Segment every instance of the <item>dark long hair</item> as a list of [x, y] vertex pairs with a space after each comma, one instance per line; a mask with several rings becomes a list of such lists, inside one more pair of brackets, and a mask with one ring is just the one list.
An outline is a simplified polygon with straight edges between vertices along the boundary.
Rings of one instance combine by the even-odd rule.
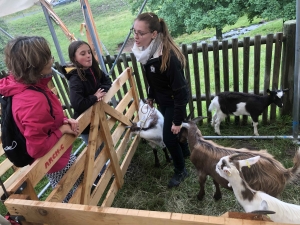
[[167, 24], [165, 22], [162, 18], [157, 18], [159, 17], [155, 14], [151, 12], [146, 12], [136, 16], [138, 17], [134, 20], [143, 21], [148, 24], [150, 32], [156, 31], [162, 34], [161, 36], [163, 45], [162, 56], [161, 72], [165, 71], [169, 65], [170, 54], [171, 50], [172, 50], [178, 59], [180, 61], [183, 68], [186, 66], [186, 60], [180, 49], [173, 40], [168, 30]]
[[90, 47], [92, 58], [92, 65], [91, 67], [96, 76], [98, 76], [101, 80], [102, 74], [102, 73], [99, 67], [99, 63], [98, 62], [94, 56], [93, 52], [90, 46], [87, 42], [79, 40], [80, 41], [74, 41], [70, 44], [68, 49], [69, 57], [70, 60], [76, 68], [79, 76], [82, 81], [85, 81], [86, 79], [84, 72], [82, 69], [82, 65], [78, 63], [75, 59], [75, 54], [77, 50], [81, 45], [85, 44]]

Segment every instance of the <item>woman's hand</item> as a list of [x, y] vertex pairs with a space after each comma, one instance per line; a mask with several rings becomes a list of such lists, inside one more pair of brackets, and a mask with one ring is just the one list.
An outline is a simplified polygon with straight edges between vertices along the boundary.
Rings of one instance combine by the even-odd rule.
[[93, 94], [97, 97], [97, 101], [99, 101], [103, 100], [103, 99], [106, 94], [106, 91], [105, 93], [104, 89], [99, 88], [95, 94]]
[[178, 134], [180, 131], [182, 126], [180, 125], [181, 126], [176, 126], [174, 123], [171, 128], [171, 132], [173, 132], [173, 134]]
[[65, 119], [64, 122], [63, 126], [62, 126], [59, 128], [62, 133], [64, 134], [69, 133], [67, 134], [72, 134], [76, 136], [79, 134], [79, 124], [77, 120], [70, 118], [72, 119]]
[[149, 98], [146, 100], [146, 102], [152, 109], [153, 107], [154, 100]]

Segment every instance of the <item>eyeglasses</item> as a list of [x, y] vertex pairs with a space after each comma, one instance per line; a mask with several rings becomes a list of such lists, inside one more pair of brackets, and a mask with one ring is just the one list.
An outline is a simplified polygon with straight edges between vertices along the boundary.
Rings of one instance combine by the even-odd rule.
[[142, 37], [147, 34], [150, 33], [154, 32], [152, 31], [143, 33], [141, 32], [135, 32], [137, 31], [133, 28], [130, 29], [132, 35], [134, 36], [135, 35], [139, 36], [137, 37]]

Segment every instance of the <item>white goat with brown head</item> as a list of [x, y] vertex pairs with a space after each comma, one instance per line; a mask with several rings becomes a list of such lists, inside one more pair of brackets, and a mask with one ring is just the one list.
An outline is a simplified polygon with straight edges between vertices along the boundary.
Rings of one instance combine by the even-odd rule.
[[[269, 210], [275, 212], [275, 214], [269, 214], [270, 219], [275, 222], [279, 223], [300, 224], [300, 206], [284, 202], [265, 193], [261, 191], [257, 191], [251, 188], [248, 184], [243, 175], [242, 169], [248, 170], [260, 161], [260, 156], [251, 157], [247, 159], [239, 160], [241, 154], [232, 154], [234, 155], [225, 156], [220, 159], [216, 166], [216, 172], [222, 177], [228, 180], [230, 187], [232, 187], [235, 195], [238, 201], [242, 206], [246, 212], [251, 212], [259, 210]], [[298, 149], [297, 155], [300, 154]], [[282, 181], [278, 181], [279, 183]]]
[[144, 100], [140, 100], [139, 105], [139, 110], [138, 115], [140, 120], [136, 123], [133, 122], [132, 126], [129, 127], [131, 132], [134, 134], [138, 135], [142, 138], [148, 141], [148, 144], [152, 147], [155, 158], [155, 166], [158, 167], [160, 166], [159, 160], [156, 147], [160, 147], [163, 149], [165, 156], [167, 162], [171, 162], [171, 158], [168, 153], [167, 149], [163, 141], [163, 128], [164, 118], [162, 114], [155, 107], [151, 107], [147, 104], [142, 101]]
[[263, 191], [273, 196], [278, 196], [285, 188], [286, 184], [297, 178], [297, 176], [300, 172], [300, 155], [296, 153], [294, 160], [294, 166], [287, 169], [270, 154], [264, 150], [256, 151], [243, 148], [239, 149], [226, 147], [217, 144], [212, 141], [205, 140], [202, 135], [196, 124], [203, 117], [199, 117], [182, 124], [182, 128], [179, 137], [181, 141], [188, 141], [191, 154], [190, 158], [197, 170], [200, 186], [200, 190], [197, 196], [199, 200], [202, 200], [205, 194], [205, 183], [208, 175], [212, 177], [216, 190], [214, 195], [214, 199], [217, 200], [221, 198], [220, 184], [223, 188], [232, 189], [228, 187], [228, 181], [219, 175], [215, 170], [216, 165], [222, 157], [236, 153], [242, 153], [245, 158], [256, 156], [260, 156], [260, 161], [254, 165], [251, 169], [243, 170], [244, 176], [250, 187], [254, 189]]

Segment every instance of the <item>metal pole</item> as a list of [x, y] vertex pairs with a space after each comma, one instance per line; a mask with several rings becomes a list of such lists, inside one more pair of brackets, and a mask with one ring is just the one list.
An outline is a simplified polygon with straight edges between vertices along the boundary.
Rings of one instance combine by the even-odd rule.
[[10, 38], [13, 39], [15, 37], [12, 36], [3, 29], [0, 27], [0, 31], [1, 31]]
[[299, 129], [299, 102], [300, 88], [299, 90], [300, 85], [300, 81], [299, 77], [300, 71], [299, 63], [300, 57], [300, 4], [298, 0], [296, 2], [296, 27], [295, 46], [295, 60], [294, 79], [294, 90], [293, 109], [293, 137], [296, 139], [298, 135]]
[[[119, 52], [113, 64], [111, 69], [110, 70], [109, 75], [111, 75], [114, 68], [124, 48], [131, 34], [131, 32], [130, 30]], [[143, 10], [147, 2], [147, 0], [145, 0], [142, 6], [141, 7], [140, 11], [139, 11], [138, 15], [141, 14], [141, 13]], [[130, 28], [133, 28], [133, 24], [132, 27]]]
[[61, 65], [65, 65], [66, 64], [60, 47], [55, 31], [52, 23], [50, 19], [48, 11], [44, 5], [42, 4], [41, 4], [46, 20], [50, 31], [56, 48]]
[[81, 0], [82, 5], [85, 19], [87, 25], [90, 32], [90, 34], [92, 39], [93, 45], [94, 43], [95, 50], [97, 54], [101, 68], [105, 73], [107, 73], [107, 69], [106, 69], [105, 65], [100, 49], [100, 47], [97, 40], [96, 41], [96, 36], [94, 32], [93, 26], [92, 26], [90, 17], [85, 3], [84, 0]]
[[[280, 136], [203, 136], [204, 139], [273, 139], [277, 138], [286, 139], [292, 139], [296, 138], [293, 136], [285, 135], [287, 136], [284, 135]], [[298, 139], [300, 138], [297, 134], [296, 139]]]

